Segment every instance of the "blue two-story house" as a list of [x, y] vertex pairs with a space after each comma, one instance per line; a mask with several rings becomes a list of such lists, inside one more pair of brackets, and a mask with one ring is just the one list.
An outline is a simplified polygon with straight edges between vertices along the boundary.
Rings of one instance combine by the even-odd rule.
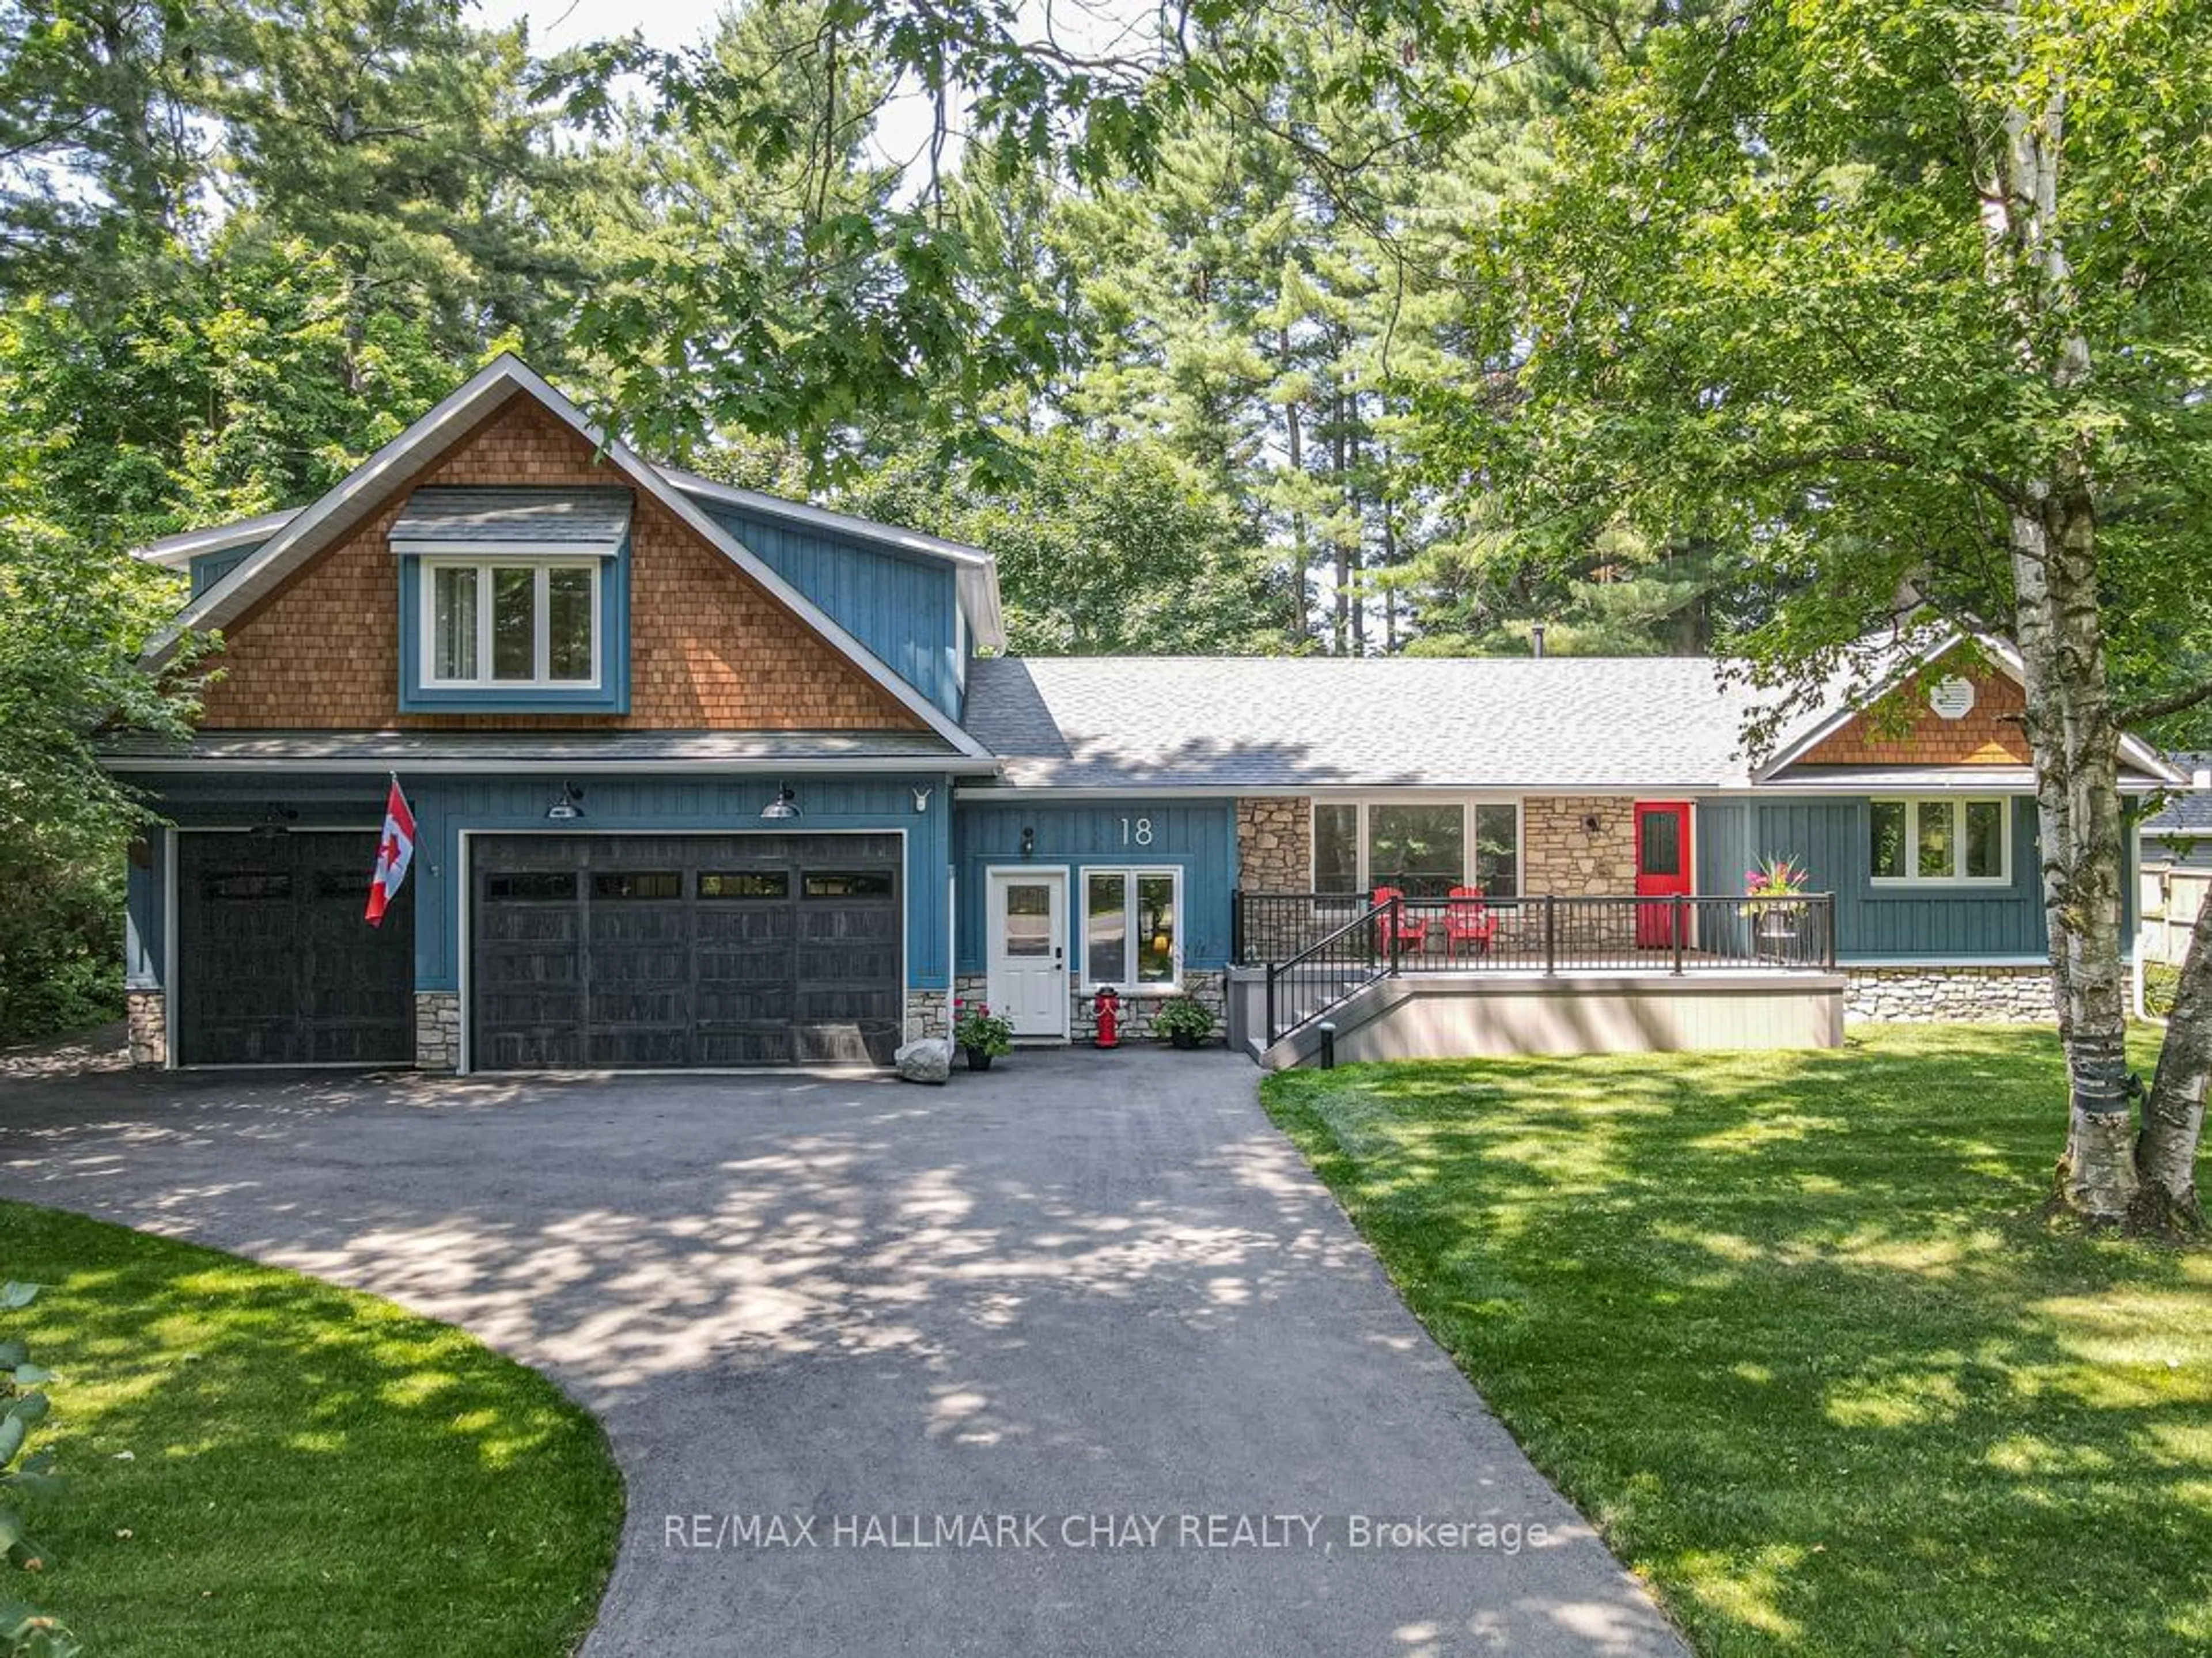
[[[314, 503], [145, 549], [190, 580], [178, 628], [222, 635], [196, 736], [183, 746], [118, 735], [106, 762], [147, 793], [165, 823], [132, 851], [127, 972], [133, 1055], [149, 1065], [416, 1066], [431, 1070], [670, 1068], [886, 1062], [902, 1040], [945, 1030], [955, 998], [988, 1000], [1039, 1042], [1086, 1035], [1097, 986], [1115, 986], [1137, 1035], [1164, 999], [1188, 993], [1222, 1010], [1256, 1054], [1380, 978], [1424, 982], [1419, 1017], [1370, 993], [1362, 1018], [1408, 1022], [1421, 1044], [1597, 1045], [1824, 1038], [1842, 1014], [2041, 1017], [2047, 1010], [2031, 790], [2016, 677], [1998, 648], [1947, 672], [1947, 639], [1901, 655], [1880, 721], [1841, 693], [1753, 763], [1742, 754], [1747, 700], [1698, 659], [1010, 659], [993, 559], [979, 550], [714, 483], [635, 456], [517, 360], [500, 358]], [[416, 820], [416, 861], [380, 926], [362, 917], [389, 783], [397, 780]], [[1661, 979], [1735, 1007], [1729, 1021], [1589, 1014]], [[1801, 871], [1803, 902], [1755, 912], [1741, 903], [1747, 867], [1776, 856]], [[2155, 753], [2128, 745], [2128, 787], [2173, 780]], [[1763, 999], [1786, 975], [1796, 1011]]]

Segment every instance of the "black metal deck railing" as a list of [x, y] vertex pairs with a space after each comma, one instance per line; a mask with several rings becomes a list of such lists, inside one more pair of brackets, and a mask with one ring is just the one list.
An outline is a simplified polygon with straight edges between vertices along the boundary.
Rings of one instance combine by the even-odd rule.
[[1245, 893], [1236, 893], [1231, 944], [1237, 963], [1267, 968], [1267, 1034], [1271, 1042], [1380, 978], [1420, 973], [1534, 973], [1547, 975], [1626, 972], [1833, 971], [1836, 957], [1833, 895], [1813, 894], [1773, 898], [1698, 895], [1388, 899], [1379, 903], [1360, 896]]

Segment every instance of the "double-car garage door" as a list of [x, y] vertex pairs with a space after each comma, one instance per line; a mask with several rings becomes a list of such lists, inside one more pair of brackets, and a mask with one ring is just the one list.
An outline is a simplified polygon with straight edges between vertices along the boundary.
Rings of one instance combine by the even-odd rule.
[[[903, 1024], [903, 907], [901, 838], [896, 835], [798, 832], [688, 835], [534, 834], [471, 838], [468, 926], [471, 1065], [479, 1069], [662, 1068], [890, 1062]], [[178, 836], [177, 1054], [184, 1065], [410, 1064], [413, 1059], [415, 877], [379, 929], [362, 920], [377, 835], [350, 831], [262, 835], [186, 831]]]
[[541, 835], [485, 837], [472, 841], [471, 915], [471, 1065], [483, 1069], [727, 1066], [890, 1061], [903, 1022], [901, 841], [895, 835], [793, 833], [718, 835]]

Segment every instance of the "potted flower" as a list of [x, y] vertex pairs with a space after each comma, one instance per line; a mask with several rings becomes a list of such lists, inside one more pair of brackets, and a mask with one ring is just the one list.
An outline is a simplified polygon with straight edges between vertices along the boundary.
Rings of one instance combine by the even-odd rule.
[[1152, 1023], [1156, 1032], [1166, 1036], [1175, 1048], [1194, 1049], [1211, 1035], [1216, 1021], [1212, 1011], [1192, 997], [1182, 996], [1168, 1001], [1160, 1007]]
[[1741, 913], [1754, 920], [1754, 932], [1762, 944], [1771, 942], [1778, 945], [1795, 938], [1805, 906], [1794, 901], [1803, 898], [1809, 878], [1806, 868], [1790, 857], [1769, 853], [1746, 873], [1746, 902]]
[[953, 1029], [953, 1040], [963, 1050], [969, 1070], [988, 1071], [994, 1057], [1012, 1052], [1012, 1021], [992, 1013], [986, 1003], [960, 1003], [957, 1007]]

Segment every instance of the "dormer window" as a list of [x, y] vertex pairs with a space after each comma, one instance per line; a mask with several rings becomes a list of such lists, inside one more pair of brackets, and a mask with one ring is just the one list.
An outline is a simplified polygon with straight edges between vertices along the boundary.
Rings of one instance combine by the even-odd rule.
[[390, 544], [399, 560], [404, 635], [401, 707], [405, 710], [622, 712], [627, 706], [627, 564], [632, 496], [627, 489], [426, 487], [413, 493], [392, 525]]
[[426, 558], [428, 615], [423, 629], [428, 656], [423, 683], [432, 688], [594, 686], [599, 681], [600, 569], [599, 561], [467, 562]]

